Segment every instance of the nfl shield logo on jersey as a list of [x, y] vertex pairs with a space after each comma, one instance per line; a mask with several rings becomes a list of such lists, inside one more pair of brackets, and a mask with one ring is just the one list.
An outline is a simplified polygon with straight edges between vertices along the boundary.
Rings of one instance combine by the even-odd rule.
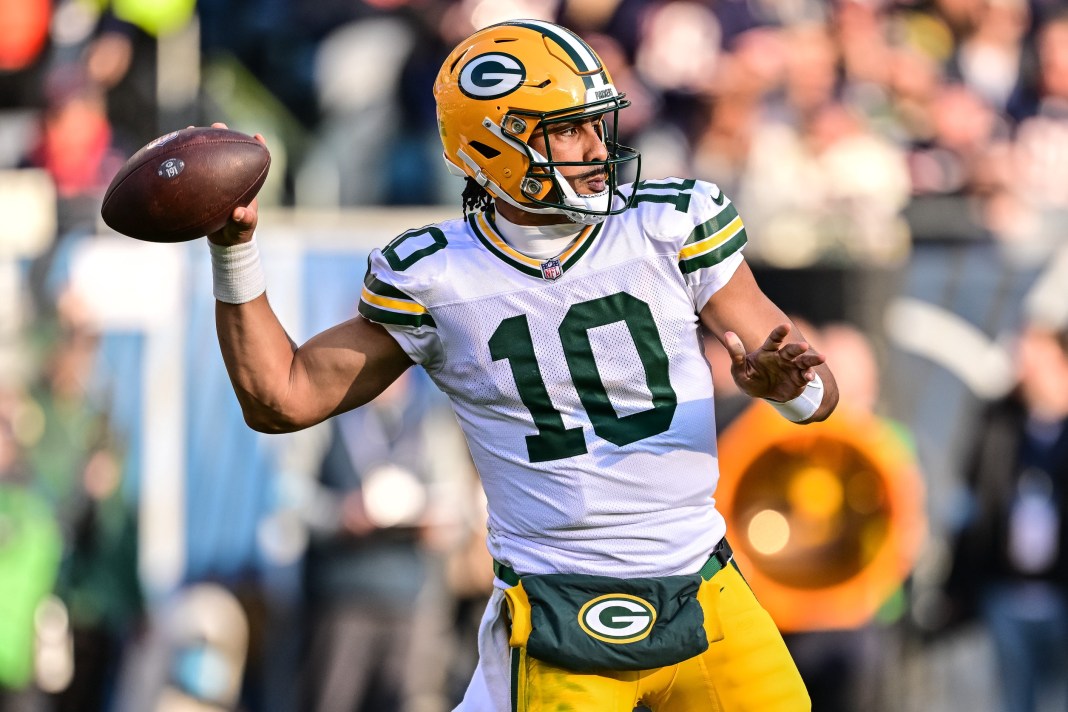
[[556, 258], [552, 258], [541, 263], [541, 271], [544, 279], [551, 281], [554, 281], [562, 275], [562, 269], [560, 261]]

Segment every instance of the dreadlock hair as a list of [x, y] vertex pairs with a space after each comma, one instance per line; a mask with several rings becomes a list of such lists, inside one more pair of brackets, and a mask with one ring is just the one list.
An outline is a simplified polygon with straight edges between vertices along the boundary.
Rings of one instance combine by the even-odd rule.
[[471, 177], [465, 177], [466, 184], [462, 196], [462, 204], [465, 215], [469, 213], [477, 212], [481, 212], [491, 208], [493, 204], [493, 199], [489, 193]]

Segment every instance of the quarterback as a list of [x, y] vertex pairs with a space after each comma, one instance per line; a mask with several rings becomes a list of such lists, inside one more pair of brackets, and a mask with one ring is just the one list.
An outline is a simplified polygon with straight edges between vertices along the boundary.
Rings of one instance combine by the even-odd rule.
[[463, 218], [410, 230], [371, 254], [357, 316], [297, 346], [290, 340], [268, 303], [254, 238], [256, 207], [237, 208], [226, 228], [210, 236], [220, 346], [248, 425], [263, 432], [295, 431], [369, 402], [412, 364], [420, 364], [452, 402], [488, 496], [488, 546], [495, 562], [496, 586], [480, 628], [478, 666], [459, 709], [465, 712], [630, 712], [639, 703], [657, 712], [808, 710], [808, 695], [780, 636], [732, 560], [723, 517], [715, 508], [717, 462], [711, 374], [700, 343], [702, 326], [724, 343], [732, 356], [732, 375], [744, 392], [769, 402], [799, 424], [825, 419], [838, 402], [835, 381], [823, 359], [758, 287], [742, 255], [748, 235], [732, 202], [713, 183], [679, 179], [639, 180], [639, 154], [616, 142], [616, 117], [628, 104], [596, 54], [576, 35], [557, 25], [528, 19], [487, 27], [462, 42], [443, 63], [434, 87], [444, 157], [451, 171], [467, 178]]

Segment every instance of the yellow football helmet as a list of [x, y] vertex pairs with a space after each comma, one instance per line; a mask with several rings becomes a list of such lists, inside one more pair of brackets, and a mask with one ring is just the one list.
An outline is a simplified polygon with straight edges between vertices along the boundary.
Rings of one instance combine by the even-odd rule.
[[[471, 177], [492, 196], [528, 212], [562, 214], [576, 222], [591, 224], [628, 209], [631, 201], [625, 200], [613, 208], [611, 203], [619, 182], [618, 167], [634, 161], [636, 181], [641, 164], [638, 152], [617, 142], [616, 124], [619, 110], [630, 104], [616, 89], [600, 58], [582, 39], [561, 26], [537, 20], [517, 20], [490, 26], [473, 34], [453, 50], [438, 73], [434, 87], [439, 128], [446, 163], [453, 174]], [[562, 162], [552, 160], [548, 130], [554, 124], [588, 117], [601, 117], [601, 136], [609, 154], [604, 161]], [[604, 167], [607, 189], [596, 195], [578, 195], [556, 168], [562, 166]], [[537, 130], [544, 133], [547, 156], [542, 156], [527, 143]]]

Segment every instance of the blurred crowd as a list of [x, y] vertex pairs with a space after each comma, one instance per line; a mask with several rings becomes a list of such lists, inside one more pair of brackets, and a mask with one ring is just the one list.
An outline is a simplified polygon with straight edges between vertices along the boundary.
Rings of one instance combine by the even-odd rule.
[[[813, 322], [812, 342], [841, 345], [840, 382], [857, 381], [862, 410], [894, 419], [926, 479], [929, 542], [896, 596], [897, 613], [871, 619], [853, 640], [794, 638], [809, 660], [832, 660], [813, 674], [868, 695], [826, 703], [822, 709], [914, 709], [902, 689], [963, 680], [959, 693], [915, 709], [998, 709], [968, 703], [971, 682], [1003, 678], [1007, 710], [1030, 711], [1068, 678], [1068, 379], [1068, 8], [1055, 0], [0, 0], [0, 482], [0, 711], [196, 709], [426, 711], [445, 710], [461, 691], [474, 654], [473, 633], [489, 581], [477, 484], [462, 450], [434, 460], [454, 435], [421, 379], [330, 427], [294, 466], [261, 457], [283, 496], [245, 485], [257, 500], [282, 499], [304, 536], [270, 579], [251, 554], [229, 566], [191, 570], [178, 595], [146, 584], [140, 411], [116, 382], [115, 338], [128, 356], [148, 349], [120, 326], [108, 334], [70, 284], [72, 247], [98, 236], [100, 199], [123, 160], [160, 133], [215, 121], [267, 137], [274, 161], [260, 204], [279, 211], [431, 206], [459, 215], [461, 187], [442, 165], [431, 86], [440, 63], [454, 44], [478, 27], [521, 16], [557, 21], [575, 30], [596, 49], [633, 105], [621, 114], [622, 141], [642, 151], [642, 178], [695, 177], [716, 182], [736, 202], [752, 236], [746, 254], [775, 300]], [[936, 634], [982, 619], [994, 647], [985, 669], [957, 671], [900, 661], [942, 653]], [[250, 546], [287, 549], [286, 520], [273, 515], [270, 526], [247, 525]], [[871, 629], [898, 629], [892, 649], [871, 640]], [[884, 672], [880, 688], [861, 663], [870, 656]], [[210, 515], [215, 532], [232, 524], [224, 507]], [[341, 314], [354, 303], [345, 292], [334, 299]], [[724, 425], [736, 410], [723, 390]], [[390, 509], [399, 491], [412, 509]]]
[[634, 105], [624, 113], [623, 139], [642, 150], [646, 176], [682, 175], [713, 179], [736, 200], [760, 239], [752, 251], [772, 264], [794, 267], [821, 262], [900, 263], [913, 240], [982, 237], [996, 240], [1021, 259], [1048, 252], [1064, 227], [1068, 75], [1068, 19], [1056, 0], [672, 0], [502, 0], [386, 0], [307, 2], [265, 0], [175, 0], [159, 3], [80, 0], [7, 0], [11, 18], [37, 14], [37, 45], [6, 32], [8, 49], [0, 48], [0, 104], [6, 109], [0, 139], [0, 167], [39, 166], [51, 173], [62, 198], [98, 194], [120, 159], [174, 126], [220, 119], [267, 136], [277, 157], [268, 201], [299, 206], [454, 204], [456, 186], [442, 177], [430, 85], [447, 50], [476, 27], [518, 15], [556, 20], [580, 32], [599, 52]]

